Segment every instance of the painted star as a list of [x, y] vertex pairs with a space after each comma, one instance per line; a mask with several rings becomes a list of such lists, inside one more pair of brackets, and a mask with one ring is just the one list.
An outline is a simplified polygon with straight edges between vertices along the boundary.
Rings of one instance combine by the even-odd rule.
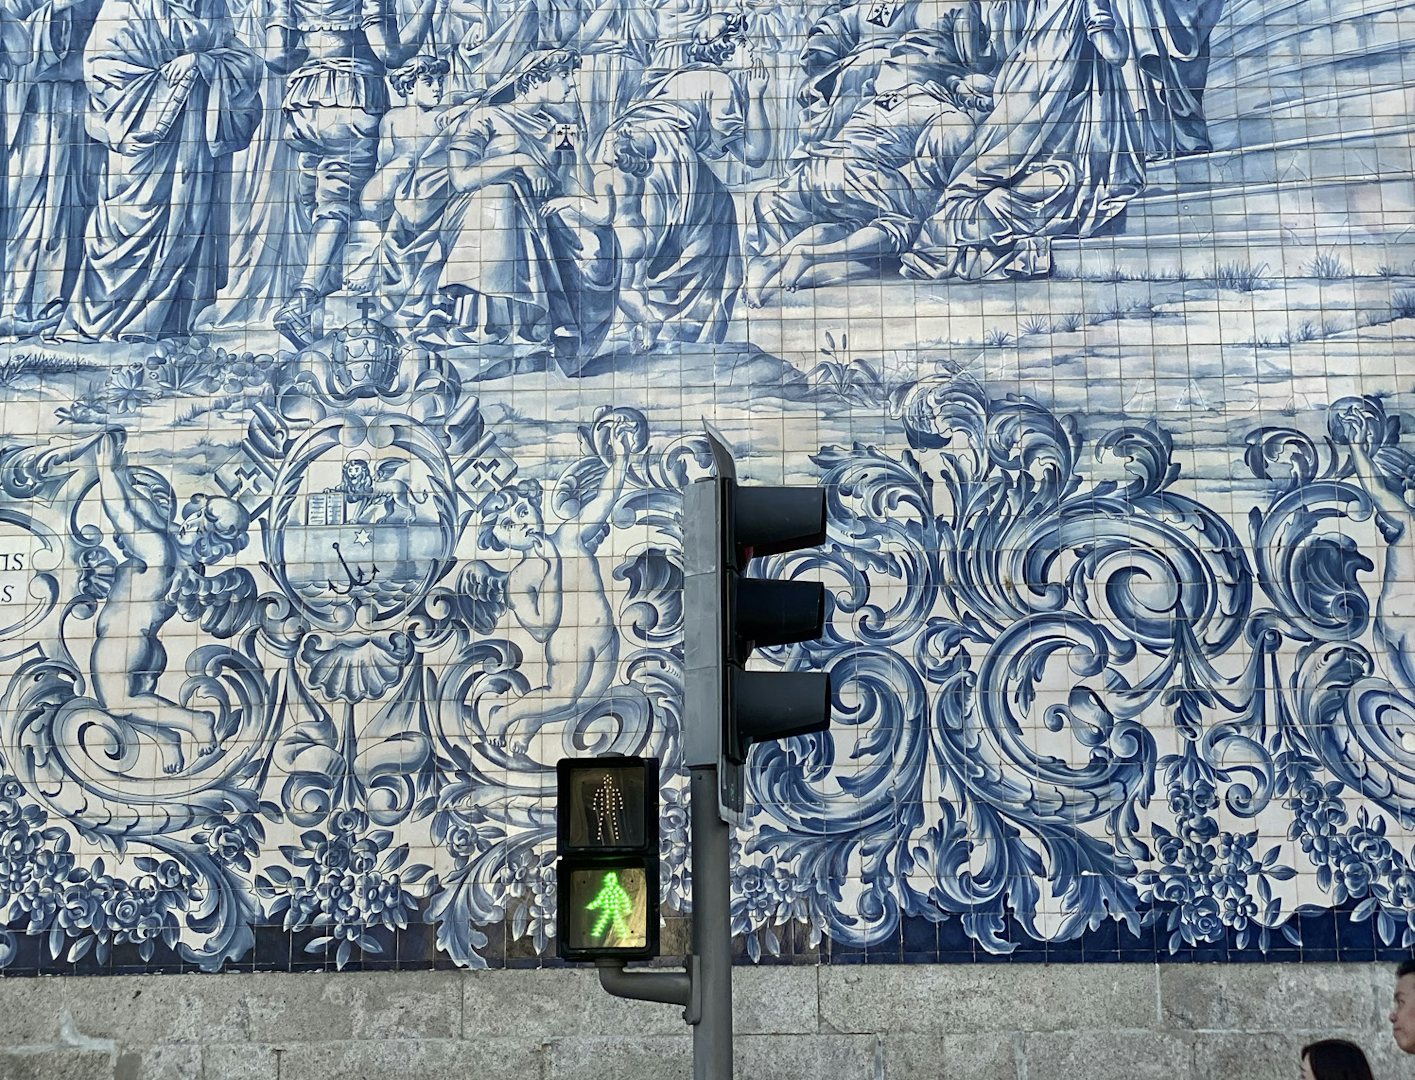
[[354, 539], [355, 544], [362, 546], [368, 546], [372, 543], [370, 533], [365, 529], [358, 529], [355, 534]]

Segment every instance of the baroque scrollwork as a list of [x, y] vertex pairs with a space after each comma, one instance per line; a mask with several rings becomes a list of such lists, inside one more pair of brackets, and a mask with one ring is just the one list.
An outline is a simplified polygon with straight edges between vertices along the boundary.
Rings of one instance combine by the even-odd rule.
[[[9, 649], [0, 708], [1, 961], [32, 936], [56, 960], [172, 950], [183, 962], [212, 969], [249, 953], [257, 925], [279, 925], [307, 955], [340, 965], [388, 954], [412, 922], [435, 924], [437, 948], [462, 965], [494, 963], [492, 928], [542, 954], [554, 937], [553, 762], [565, 753], [645, 752], [664, 760], [664, 899], [684, 910], [690, 889], [679, 745], [682, 622], [681, 489], [709, 468], [701, 441], [659, 436], [634, 408], [603, 408], [574, 433], [578, 455], [546, 481], [522, 475], [451, 368], [365, 319], [298, 354], [252, 413], [239, 454], [215, 472], [215, 491], [182, 493], [138, 461], [117, 429], [0, 449], [1, 524], [27, 542], [23, 586], [0, 564]], [[1218, 943], [1265, 950], [1301, 940], [1299, 876], [1386, 943], [1415, 942], [1415, 878], [1400, 840], [1413, 821], [1405, 583], [1415, 462], [1380, 400], [1347, 398], [1330, 407], [1324, 433], [1262, 427], [1245, 444], [1255, 495], [1244, 531], [1187, 484], [1172, 437], [1157, 423], [1123, 424], [1088, 441], [1074, 422], [1021, 397], [993, 397], [969, 380], [932, 378], [905, 385], [892, 403], [905, 446], [825, 445], [811, 459], [829, 493], [830, 539], [824, 548], [775, 558], [768, 573], [824, 579], [831, 601], [822, 639], [766, 653], [769, 664], [831, 669], [837, 693], [831, 733], [758, 748], [750, 778], [756, 827], [735, 850], [733, 925], [753, 959], [823, 942], [867, 948], [896, 938], [905, 920], [956, 921], [981, 950], [1005, 954], [1026, 940], [1074, 941], [1112, 920], [1174, 952]]]
[[[147, 960], [159, 940], [189, 963], [213, 967], [248, 953], [257, 921], [280, 921], [314, 955], [373, 956], [424, 910], [443, 925], [442, 946], [463, 963], [478, 963], [479, 926], [507, 919], [545, 945], [549, 917], [542, 896], [554, 760], [564, 752], [649, 751], [673, 761], [677, 722], [677, 489], [705, 466], [702, 448], [652, 437], [642, 413], [605, 407], [579, 433], [581, 454], [548, 488], [520, 478], [453, 371], [366, 320], [319, 341], [286, 365], [273, 393], [254, 408], [239, 454], [215, 473], [217, 490], [179, 498], [168, 480], [132, 459], [122, 429], [0, 449], [0, 488], [35, 511], [34, 522], [7, 507], [4, 519], [32, 539], [15, 565], [38, 557], [21, 595], [5, 581], [9, 636], [42, 627], [11, 659], [0, 704], [0, 756], [6, 771], [7, 923], [73, 960], [136, 943]], [[101, 913], [64, 917], [56, 899], [71, 890], [95, 892]], [[131, 926], [103, 906], [131, 893], [148, 899]], [[95, 843], [112, 853], [83, 865], [76, 852]], [[252, 548], [258, 559], [222, 569], [218, 564]], [[266, 847], [267, 826], [298, 842]], [[571, 619], [561, 608], [570, 601], [597, 605]], [[137, 877], [115, 878], [113, 862]]]
[[[752, 782], [766, 825], [752, 841], [758, 875], [818, 885], [799, 899], [789, 887], [749, 927], [771, 949], [776, 927], [793, 920], [853, 946], [879, 945], [897, 934], [902, 918], [956, 919], [986, 951], [1008, 953], [1024, 938], [1067, 941], [1113, 918], [1136, 932], [1158, 925], [1168, 951], [1220, 942], [1270, 949], [1276, 933], [1300, 942], [1298, 914], [1311, 908], [1292, 889], [1304, 859], [1331, 902], [1374, 924], [1386, 944], [1415, 942], [1409, 863], [1394, 834], [1410, 822], [1406, 719], [1413, 702], [1402, 604], [1410, 454], [1399, 447], [1399, 426], [1374, 399], [1343, 399], [1330, 408], [1330, 432], [1319, 441], [1295, 429], [1262, 429], [1249, 436], [1247, 462], [1268, 493], [1251, 511], [1246, 538], [1206, 502], [1184, 493], [1172, 438], [1154, 423], [1118, 427], [1085, 448], [1073, 425], [1022, 399], [991, 400], [974, 384], [924, 379], [898, 400], [910, 448], [895, 455], [867, 445], [825, 447], [815, 459], [832, 494], [836, 533], [828, 551], [783, 559], [776, 572], [825, 576], [835, 596], [828, 638], [778, 658], [785, 665], [831, 666], [837, 678], [836, 729], [832, 737], [761, 749]], [[1379, 585], [1363, 580], [1374, 567], [1358, 539], [1361, 524], [1374, 525], [1388, 546]], [[754, 895], [739, 902], [744, 916], [762, 905]]]

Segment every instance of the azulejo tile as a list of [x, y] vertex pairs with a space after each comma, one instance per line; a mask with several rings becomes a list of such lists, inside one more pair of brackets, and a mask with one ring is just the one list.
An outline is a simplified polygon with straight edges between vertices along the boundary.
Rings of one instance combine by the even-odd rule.
[[829, 542], [767, 570], [825, 581], [832, 601], [823, 639], [759, 662], [831, 670], [836, 688], [833, 732], [753, 753], [750, 827], [733, 847], [733, 928], [747, 963], [1382, 959], [1415, 948], [1415, 743], [1411, 350], [1415, 297], [1403, 51], [1415, 6], [1338, 4], [1317, 30], [1253, 9], [1049, 0], [1028, 9], [901, 0], [717, 10], [708, 1], [567, 7], [375, 0], [381, 35], [345, 0], [76, 0], [2, 12], [8, 158], [0, 317], [0, 974], [554, 964], [554, 760], [567, 753], [653, 753], [664, 765], [661, 884], [666, 914], [681, 920], [691, 895], [682, 758], [682, 488], [710, 470], [701, 419], [729, 433], [748, 480], [823, 484], [829, 496]]

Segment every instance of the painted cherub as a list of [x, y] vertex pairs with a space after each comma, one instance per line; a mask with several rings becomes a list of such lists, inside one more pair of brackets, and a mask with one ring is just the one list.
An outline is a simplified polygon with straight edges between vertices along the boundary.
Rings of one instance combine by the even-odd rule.
[[[403, 102], [386, 111], [380, 123], [377, 170], [364, 188], [360, 201], [362, 217], [378, 227], [378, 237], [371, 253], [348, 275], [344, 286], [354, 292], [372, 294], [399, 280], [407, 254], [401, 245], [410, 231], [416, 234], [399, 207], [406, 207], [419, 172], [438, 169], [439, 151], [432, 148], [439, 140], [441, 120], [445, 117], [444, 94], [450, 66], [447, 60], [421, 52], [387, 77], [392, 90]], [[413, 192], [413, 204], [422, 201]]]
[[568, 501], [577, 512], [550, 529], [544, 519], [541, 486], [531, 480], [491, 494], [481, 505], [480, 545], [493, 552], [513, 551], [516, 562], [504, 575], [503, 602], [517, 622], [544, 650], [544, 681], [514, 701], [492, 708], [486, 727], [491, 740], [521, 755], [527, 752], [534, 737], [547, 724], [570, 719], [605, 695], [618, 671], [618, 630], [606, 587], [611, 573], [599, 551], [610, 530], [610, 516], [624, 489], [630, 456], [645, 449], [648, 425], [635, 409], [602, 408], [585, 437], [597, 458], [588, 459], [599, 478], [597, 488], [583, 502]]
[[249, 571], [236, 567], [208, 577], [204, 567], [239, 552], [248, 544], [249, 515], [239, 503], [224, 497], [195, 494], [177, 514], [173, 490], [157, 472], [127, 464], [124, 432], [113, 428], [91, 441], [99, 501], [121, 555], [96, 617], [89, 664], [93, 694], [101, 708], [116, 720], [153, 738], [165, 773], [176, 773], [189, 766], [193, 758], [213, 754], [220, 748], [215, 716], [210, 712], [189, 708], [160, 694], [157, 686], [167, 667], [168, 654], [160, 639], [163, 627], [177, 613], [217, 637], [229, 637], [241, 629], [253, 607], [256, 589]]
[[608, 163], [599, 166], [593, 171], [590, 194], [549, 198], [541, 211], [547, 217], [555, 215], [578, 234], [582, 252], [590, 252], [586, 275], [609, 286], [611, 277], [617, 276], [617, 304], [631, 327], [633, 352], [645, 353], [655, 345], [664, 320], [649, 301], [647, 277], [652, 244], [644, 209], [645, 179], [653, 170], [655, 142], [629, 123], [610, 129]]
[[380, 123], [378, 168], [362, 194], [363, 215], [372, 221], [387, 222], [393, 212], [395, 198], [413, 174], [426, 148], [440, 133], [439, 119], [442, 113], [444, 91], [449, 70], [449, 61], [423, 52], [388, 76], [389, 84], [403, 103], [387, 110]]

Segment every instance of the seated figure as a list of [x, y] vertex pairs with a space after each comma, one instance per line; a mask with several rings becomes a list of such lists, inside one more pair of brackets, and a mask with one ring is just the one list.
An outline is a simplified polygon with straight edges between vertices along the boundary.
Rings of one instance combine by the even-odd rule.
[[[564, 373], [574, 375], [593, 356], [607, 331], [615, 305], [613, 292], [582, 272], [575, 235], [555, 215], [545, 213], [548, 199], [585, 187], [580, 145], [582, 136], [573, 78], [580, 59], [574, 51], [557, 49], [530, 54], [476, 102], [449, 114], [444, 126], [448, 198], [442, 219], [435, 302], [419, 328], [419, 336], [430, 344], [452, 346], [508, 346], [517, 350], [517, 360], [536, 364], [552, 358]], [[497, 359], [487, 370], [499, 370]]]
[[788, 290], [836, 284], [877, 271], [881, 261], [897, 258], [909, 250], [924, 220], [930, 215], [957, 157], [971, 140], [977, 120], [990, 109], [990, 79], [969, 73], [941, 35], [919, 31], [898, 42], [873, 82], [873, 95], [845, 121], [837, 138], [802, 146], [783, 180], [755, 196], [749, 239], [748, 303], [759, 306], [776, 283]]
[[[801, 140], [805, 143], [836, 140], [845, 122], [869, 97], [871, 84], [896, 45], [907, 36], [923, 30], [950, 32], [961, 19], [955, 4], [936, 0], [856, 0], [832, 5], [810, 26], [801, 57], [803, 80], [797, 96], [801, 111]], [[964, 5], [964, 13], [978, 5]]]
[[1195, 152], [1208, 147], [1201, 107], [1210, 33], [1219, 11], [1219, 0], [1042, 0], [1029, 9], [1025, 25], [996, 73], [993, 112], [985, 119], [948, 181], [946, 195], [902, 263], [906, 274], [919, 277], [961, 276], [969, 279], [1036, 276], [1049, 272], [1053, 238], [1087, 238], [1115, 220], [1146, 184], [1146, 162], [1154, 156]]
[[684, 66], [646, 84], [639, 100], [627, 108], [610, 128], [605, 139], [617, 155], [627, 153], [621, 174], [641, 173], [636, 205], [642, 210], [642, 231], [634, 240], [642, 250], [637, 288], [656, 317], [646, 333], [691, 343], [720, 343], [725, 337], [742, 279], [737, 202], [715, 169], [734, 161], [755, 168], [767, 160], [772, 141], [765, 103], [769, 93], [769, 73], [759, 58], [739, 72], [729, 68], [742, 43], [746, 22], [741, 16], [718, 13], [705, 18], [697, 27]]
[[429, 254], [437, 241], [436, 231], [428, 229], [427, 212], [440, 204], [427, 183], [430, 174], [445, 181], [445, 147], [434, 145], [440, 143], [443, 95], [450, 67], [447, 60], [422, 52], [390, 76], [389, 83], [403, 103], [390, 109], [381, 120], [377, 169], [362, 193], [361, 206], [363, 218], [380, 226], [381, 235], [373, 251], [350, 275], [345, 285], [353, 291], [378, 293], [388, 317], [401, 316], [403, 321], [425, 313], [423, 306], [435, 287], [435, 277], [426, 281]]
[[615, 126], [608, 151], [609, 163], [596, 167], [588, 196], [563, 196], [547, 201], [544, 213], [557, 216], [578, 236], [580, 261], [588, 278], [609, 287], [617, 286], [619, 307], [630, 328], [633, 352], [643, 353], [655, 346], [664, 318], [650, 300], [646, 261], [653, 243], [645, 213], [646, 178], [653, 172], [654, 141], [631, 126]]

